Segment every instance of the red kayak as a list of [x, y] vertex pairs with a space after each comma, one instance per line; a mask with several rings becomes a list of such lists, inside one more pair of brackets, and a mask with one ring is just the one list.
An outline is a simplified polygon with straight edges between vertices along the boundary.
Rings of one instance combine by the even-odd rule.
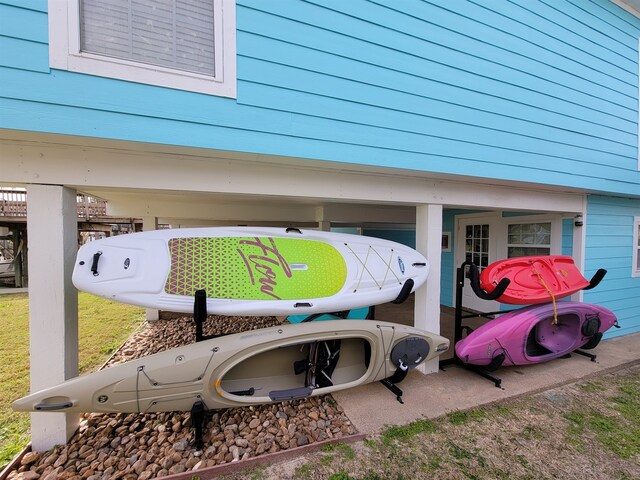
[[576, 266], [572, 258], [568, 256], [528, 256], [501, 260], [493, 263], [484, 269], [480, 275], [480, 286], [486, 293], [491, 293], [503, 278], [508, 278], [510, 282], [503, 294], [496, 299], [501, 303], [514, 304], [534, 304], [543, 303], [568, 296], [580, 290], [593, 287], [594, 280], [590, 281], [585, 278]]

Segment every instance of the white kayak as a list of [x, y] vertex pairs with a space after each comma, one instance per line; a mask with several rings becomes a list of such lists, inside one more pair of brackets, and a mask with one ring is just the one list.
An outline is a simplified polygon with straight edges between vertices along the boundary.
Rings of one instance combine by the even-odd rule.
[[372, 320], [331, 320], [298, 324], [289, 324], [216, 338], [158, 353], [69, 380], [58, 385], [29, 395], [14, 402], [13, 409], [17, 411], [84, 412], [141, 412], [188, 411], [200, 400], [208, 410], [276, 402], [325, 394], [380, 380], [400, 381], [404, 376], [397, 374], [438, 356], [449, 348], [449, 340], [441, 336], [407, 326]]
[[428, 261], [414, 249], [391, 241], [363, 236], [284, 228], [218, 227], [160, 230], [116, 236], [87, 243], [79, 249], [73, 273], [73, 283], [80, 290], [125, 303], [175, 312], [193, 312], [195, 291], [206, 290], [208, 313], [227, 315], [283, 315], [338, 311], [402, 300], [425, 282], [429, 271]]

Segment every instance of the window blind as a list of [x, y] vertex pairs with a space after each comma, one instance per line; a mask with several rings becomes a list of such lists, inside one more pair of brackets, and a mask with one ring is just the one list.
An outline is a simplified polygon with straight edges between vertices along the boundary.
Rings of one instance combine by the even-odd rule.
[[85, 52], [208, 75], [215, 75], [214, 40], [214, 0], [80, 0], [80, 40], [81, 50]]

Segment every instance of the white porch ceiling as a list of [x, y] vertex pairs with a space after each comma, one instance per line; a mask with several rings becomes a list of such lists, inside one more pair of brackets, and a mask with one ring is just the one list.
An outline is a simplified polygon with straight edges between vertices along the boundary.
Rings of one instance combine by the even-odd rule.
[[65, 185], [109, 201], [110, 213], [120, 216], [154, 216], [162, 218], [234, 222], [307, 222], [330, 221], [340, 223], [415, 223], [415, 205], [437, 204], [452, 208], [561, 212], [566, 213], [582, 212], [583, 192], [562, 190], [548, 186], [503, 182], [499, 184], [478, 177], [468, 178], [428, 175], [424, 173], [251, 154], [105, 140], [4, 130], [0, 132], [0, 159], [3, 163], [1, 182], [13, 185], [36, 183]]

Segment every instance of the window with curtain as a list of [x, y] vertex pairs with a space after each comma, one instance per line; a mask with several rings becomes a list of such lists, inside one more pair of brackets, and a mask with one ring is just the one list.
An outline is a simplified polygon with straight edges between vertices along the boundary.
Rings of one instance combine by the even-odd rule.
[[236, 98], [235, 0], [49, 0], [50, 34], [50, 65], [54, 68], [135, 82]]
[[521, 223], [508, 225], [508, 234], [507, 249], [509, 258], [525, 256], [542, 255], [549, 255], [551, 251], [551, 222], [541, 222], [539, 223]]
[[80, 51], [85, 52], [209, 75], [215, 75], [214, 24], [214, 10], [213, 0], [80, 0]]

